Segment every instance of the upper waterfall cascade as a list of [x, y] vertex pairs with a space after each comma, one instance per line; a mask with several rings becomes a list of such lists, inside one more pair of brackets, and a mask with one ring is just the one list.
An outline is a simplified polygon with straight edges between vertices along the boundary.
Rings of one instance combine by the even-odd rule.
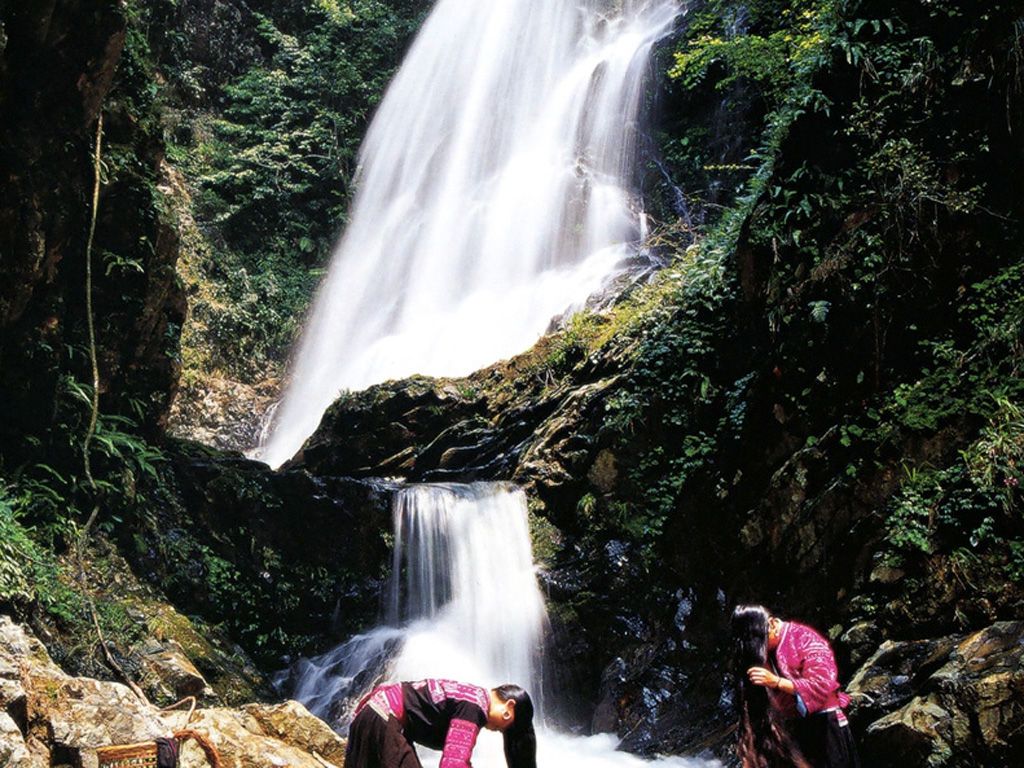
[[292, 456], [316, 427], [325, 409], [342, 392], [413, 374], [459, 376], [526, 349], [538, 339], [554, 317], [580, 305], [613, 275], [642, 238], [642, 218], [633, 188], [644, 80], [651, 46], [669, 30], [680, 9], [677, 0], [438, 0], [380, 105], [364, 141], [349, 225], [337, 245], [290, 366], [287, 387], [255, 456], [276, 467]]
[[[615, 749], [616, 741], [610, 734], [586, 739], [559, 733], [543, 724], [541, 661], [547, 617], [532, 558], [526, 499], [522, 490], [501, 484], [481, 483], [470, 485], [417, 485], [399, 491], [393, 504], [395, 544], [385, 623], [364, 634], [358, 635], [318, 658], [301, 660], [280, 674], [276, 683], [282, 691], [337, 728], [346, 728], [355, 704], [378, 682], [443, 676], [491, 687], [512, 681], [529, 689], [538, 711], [538, 765], [576, 765], [585, 768], [629, 768], [649, 762]], [[482, 736], [474, 753], [474, 765], [504, 766], [500, 739]], [[720, 768], [720, 763], [680, 758], [663, 758], [656, 764], [681, 768]], [[438, 764], [421, 749], [425, 766]]]

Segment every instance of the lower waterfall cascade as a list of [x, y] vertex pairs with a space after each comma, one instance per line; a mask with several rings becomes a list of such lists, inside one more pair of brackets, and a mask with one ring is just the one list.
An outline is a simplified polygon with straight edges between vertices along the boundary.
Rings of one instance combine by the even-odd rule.
[[[457, 679], [491, 688], [506, 682], [520, 684], [530, 692], [537, 709], [538, 765], [572, 765], [587, 768], [625, 768], [649, 763], [680, 768], [713, 768], [721, 763], [694, 758], [664, 757], [650, 761], [616, 749], [617, 739], [609, 733], [586, 737], [566, 734], [544, 720], [541, 667], [547, 616], [532, 557], [526, 497], [521, 489], [501, 483], [414, 485], [397, 491], [393, 504], [395, 542], [391, 578], [385, 596], [385, 618], [381, 625], [352, 638], [317, 658], [301, 659], [275, 677], [278, 690], [300, 702], [343, 734], [356, 704], [376, 683], [437, 677]], [[500, 739], [483, 733], [474, 752], [475, 766], [504, 766]], [[440, 754], [417, 746], [425, 766], [436, 766]]]

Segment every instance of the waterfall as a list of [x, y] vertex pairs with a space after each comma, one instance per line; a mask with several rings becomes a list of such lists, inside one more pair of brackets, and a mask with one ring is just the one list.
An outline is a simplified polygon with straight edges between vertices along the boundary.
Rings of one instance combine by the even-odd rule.
[[481, 681], [490, 686], [512, 681], [539, 691], [538, 670], [546, 616], [533, 565], [525, 497], [521, 491], [496, 484], [418, 486], [404, 490], [396, 496], [394, 574], [404, 572], [401, 579], [392, 579], [390, 610], [391, 621], [409, 623], [404, 645], [392, 674], [404, 680], [428, 676]]
[[680, 10], [676, 0], [438, 0], [380, 105], [363, 143], [348, 227], [336, 247], [292, 361], [285, 391], [255, 456], [277, 467], [300, 448], [338, 393], [413, 374], [459, 376], [529, 348], [545, 330], [553, 317], [580, 305], [620, 269], [641, 235], [639, 204], [632, 189], [643, 88], [650, 48], [670, 27]]
[[[445, 677], [493, 687], [510, 681], [529, 689], [538, 711], [538, 764], [543, 765], [571, 765], [586, 768], [624, 768], [649, 762], [616, 750], [612, 735], [583, 738], [559, 733], [543, 724], [540, 663], [547, 618], [532, 559], [526, 500], [522, 491], [506, 484], [478, 483], [412, 486], [397, 492], [393, 505], [395, 542], [391, 579], [387, 591], [386, 620], [381, 626], [351, 639], [318, 658], [301, 660], [275, 678], [278, 691], [299, 701], [338, 730], [345, 730], [355, 705], [370, 688], [383, 681]], [[504, 766], [500, 738], [481, 736], [474, 754], [474, 765]], [[720, 764], [684, 758], [663, 758], [657, 765], [711, 768]], [[436, 765], [429, 750], [418, 748], [425, 766]]]
[[394, 552], [384, 623], [366, 634], [357, 636], [317, 659], [302, 660], [281, 675], [280, 684], [315, 714], [336, 726], [343, 722], [366, 689], [383, 679], [417, 679], [428, 676], [461, 679], [492, 687], [510, 681], [539, 692], [539, 665], [546, 615], [533, 566], [525, 499], [522, 492], [502, 484], [422, 485], [400, 489], [393, 502]]

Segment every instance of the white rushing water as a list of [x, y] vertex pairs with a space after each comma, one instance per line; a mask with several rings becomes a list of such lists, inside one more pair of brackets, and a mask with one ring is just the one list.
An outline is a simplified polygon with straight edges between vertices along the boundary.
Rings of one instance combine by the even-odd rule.
[[632, 189], [644, 79], [651, 45], [666, 32], [681, 9], [675, 0], [438, 0], [378, 109], [360, 152], [360, 169], [348, 227], [336, 247], [290, 367], [287, 387], [256, 456], [276, 468], [300, 448], [338, 393], [413, 374], [458, 376], [527, 349], [545, 330], [553, 317], [581, 304], [617, 271], [641, 237], [641, 219]]
[[[395, 548], [386, 622], [370, 632], [355, 637], [319, 658], [303, 660], [279, 676], [278, 686], [336, 728], [344, 731], [356, 703], [375, 683], [441, 676], [493, 687], [510, 681], [529, 689], [538, 711], [538, 765], [590, 768], [629, 768], [652, 762], [616, 750], [617, 739], [610, 735], [582, 737], [560, 733], [544, 724], [539, 673], [547, 618], [532, 559], [526, 502], [521, 490], [498, 484], [412, 486], [399, 492], [394, 503]], [[499, 736], [482, 733], [472, 761], [477, 768], [502, 768], [505, 764]], [[711, 768], [719, 763], [674, 757], [654, 760], [658, 767]], [[436, 766], [440, 754], [418, 747], [424, 766]]]

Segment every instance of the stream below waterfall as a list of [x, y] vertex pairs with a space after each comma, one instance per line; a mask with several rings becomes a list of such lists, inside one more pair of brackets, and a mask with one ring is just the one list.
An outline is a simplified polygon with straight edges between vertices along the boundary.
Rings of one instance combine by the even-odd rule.
[[[586, 768], [621, 768], [653, 762], [616, 750], [617, 741], [611, 734], [583, 737], [561, 733], [544, 719], [542, 659], [547, 617], [533, 562], [525, 493], [506, 484], [478, 483], [470, 485], [417, 485], [398, 490], [393, 503], [395, 541], [391, 578], [384, 598], [384, 619], [380, 626], [350, 639], [318, 658], [302, 659], [277, 675], [275, 683], [281, 693], [299, 701], [341, 733], [346, 732], [353, 708], [366, 692], [379, 682], [439, 677], [463, 680], [490, 688], [511, 681], [529, 689], [537, 708], [538, 766], [582, 766]], [[472, 760], [477, 768], [504, 767], [500, 737], [483, 731]], [[676, 757], [654, 759], [659, 766], [710, 768], [718, 762]], [[424, 766], [436, 766], [440, 754], [418, 747]]]

